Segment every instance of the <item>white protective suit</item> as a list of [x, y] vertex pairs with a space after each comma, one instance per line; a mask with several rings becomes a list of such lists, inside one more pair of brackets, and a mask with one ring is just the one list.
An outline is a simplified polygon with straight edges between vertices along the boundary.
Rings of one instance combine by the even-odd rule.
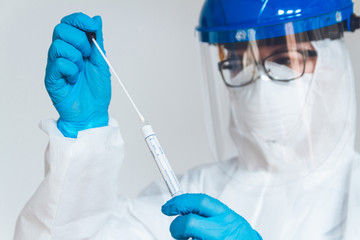
[[[238, 158], [199, 167], [188, 172], [181, 177], [180, 182], [186, 192], [195, 193], [202, 192], [220, 200], [246, 219], [251, 225], [265, 240], [296, 239], [330, 240], [341, 239], [353, 240], [360, 239], [360, 160], [354, 149], [355, 123], [355, 105], [354, 82], [349, 58], [346, 53], [344, 59], [334, 59], [347, 66], [347, 70], [337, 76], [349, 94], [346, 101], [332, 99], [331, 104], [342, 104], [346, 114], [337, 118], [338, 122], [342, 127], [342, 132], [331, 152], [325, 160], [313, 165], [311, 171], [295, 173], [290, 176], [277, 171], [271, 172], [266, 169], [281, 169], [281, 164], [277, 167], [271, 168], [275, 163], [270, 154], [262, 160], [272, 159], [265, 164], [261, 161], [255, 163], [260, 165], [254, 169], [254, 162], [245, 162], [247, 154], [241, 155], [242, 162], [239, 164]], [[169, 228], [172, 219], [162, 214], [160, 208], [170, 198], [163, 182], [155, 183], [144, 191], [139, 197], [132, 199], [117, 195], [118, 184], [127, 184], [117, 182], [120, 167], [124, 157], [124, 144], [115, 120], [111, 120], [109, 126], [81, 131], [77, 139], [65, 138], [57, 128], [54, 119], [41, 122], [41, 127], [49, 136], [50, 141], [46, 153], [46, 174], [43, 181], [18, 218], [15, 236], [16, 240], [34, 239], [39, 240], [106, 239], [171, 239]], [[323, 96], [320, 89], [322, 85], [318, 83], [310, 92], [317, 101]], [[330, 59], [319, 49], [318, 71]], [[324, 139], [317, 139], [313, 146], [328, 144], [331, 133]], [[335, 52], [342, 48], [342, 43], [335, 43], [330, 47]], [[328, 81], [329, 79], [316, 79], [316, 81]], [[324, 76], [319, 71], [316, 75]], [[249, 149], [255, 147], [250, 144]], [[233, 133], [234, 140], [237, 135]]]

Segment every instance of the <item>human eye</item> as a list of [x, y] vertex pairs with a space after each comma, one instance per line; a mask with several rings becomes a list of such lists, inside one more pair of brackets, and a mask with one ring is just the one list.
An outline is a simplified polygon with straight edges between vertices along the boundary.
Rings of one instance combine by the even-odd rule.
[[303, 58], [302, 54], [296, 51], [293, 51], [289, 52], [284, 52], [275, 54], [266, 59], [269, 61], [280, 65], [289, 66], [296, 62], [299, 62], [303, 60]]
[[241, 67], [241, 60], [239, 59], [228, 59], [224, 61], [223, 65], [223, 69], [230, 70], [230, 71], [240, 69]]

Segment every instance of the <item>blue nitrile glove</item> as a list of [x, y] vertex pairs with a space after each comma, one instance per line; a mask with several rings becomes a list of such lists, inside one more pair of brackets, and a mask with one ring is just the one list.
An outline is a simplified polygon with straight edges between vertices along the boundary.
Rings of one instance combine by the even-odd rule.
[[48, 53], [48, 61], [46, 69], [45, 84], [52, 101], [60, 116], [57, 122], [58, 129], [67, 137], [76, 138], [79, 131], [91, 128], [107, 126], [109, 118], [108, 113], [108, 108], [111, 96], [111, 89], [110, 74], [108, 66], [94, 44], [89, 42], [85, 32], [95, 32], [97, 42], [104, 52], [101, 16], [96, 16], [92, 18], [82, 13], [75, 13], [63, 18], [60, 23], [55, 27], [53, 35], [53, 41]]
[[246, 220], [217, 199], [215, 199], [205, 194], [184, 194], [173, 198], [164, 205], [162, 207], [162, 212], [166, 215], [171, 216], [180, 215], [171, 224], [170, 229], [172, 236], [176, 239], [187, 239], [191, 237], [194, 239], [207, 240], [224, 240], [228, 239], [245, 240], [262, 240], [261, 236], [254, 230]]

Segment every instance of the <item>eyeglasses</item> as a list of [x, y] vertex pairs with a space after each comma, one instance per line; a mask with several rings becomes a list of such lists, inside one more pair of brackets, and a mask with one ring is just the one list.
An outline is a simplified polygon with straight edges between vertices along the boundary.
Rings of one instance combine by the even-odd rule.
[[[306, 50], [286, 50], [278, 51], [262, 59], [261, 64], [262, 67], [267, 76], [272, 80], [276, 81], [287, 82], [297, 79], [303, 76], [305, 72], [306, 64], [308, 58], [315, 57], [317, 56], [317, 52], [313, 50], [304, 49]], [[251, 53], [244, 53], [242, 56], [232, 57], [218, 63], [218, 67], [225, 84], [230, 87], [242, 87], [248, 85], [258, 77], [259, 63], [256, 61]]]

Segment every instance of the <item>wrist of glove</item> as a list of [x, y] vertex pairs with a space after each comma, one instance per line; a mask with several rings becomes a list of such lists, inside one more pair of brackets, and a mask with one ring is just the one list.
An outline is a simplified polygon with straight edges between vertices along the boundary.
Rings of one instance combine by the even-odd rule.
[[108, 115], [104, 115], [95, 119], [92, 119], [88, 121], [76, 122], [69, 122], [65, 120], [64, 120], [60, 117], [58, 121], [57, 122], [57, 126], [58, 128], [65, 137], [73, 138], [77, 138], [78, 132], [83, 130], [100, 127], [108, 126], [109, 119]]
[[171, 224], [170, 229], [171, 235], [176, 239], [186, 239], [191, 238], [195, 239], [218, 240], [230, 239], [253, 240], [262, 240], [260, 234], [255, 231], [245, 219], [229, 208], [218, 200], [204, 194], [184, 194], [173, 198], [164, 205], [162, 207], [162, 212], [168, 216], [174, 216], [178, 215]]
[[76, 86], [74, 86], [73, 92], [76, 92], [76, 94], [71, 93], [63, 101], [54, 105], [60, 116], [57, 122], [57, 127], [65, 137], [76, 138], [78, 134], [78, 132], [84, 130], [92, 128], [102, 127], [108, 125], [109, 118], [108, 111], [108, 101], [98, 100], [95, 98], [89, 98], [87, 91], [83, 94], [79, 94], [78, 88], [82, 89], [86, 88], [83, 83], [79, 82]]

